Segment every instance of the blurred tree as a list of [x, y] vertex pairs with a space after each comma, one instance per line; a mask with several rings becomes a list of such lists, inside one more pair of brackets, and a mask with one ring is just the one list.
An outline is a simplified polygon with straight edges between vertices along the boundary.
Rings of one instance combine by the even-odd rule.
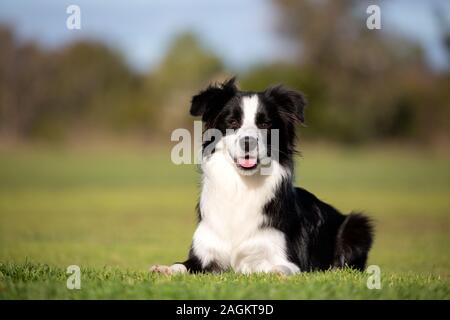
[[69, 117], [76, 115], [80, 117], [82, 122], [90, 121], [92, 126], [102, 126], [117, 128], [140, 128], [150, 125], [152, 114], [152, 108], [148, 99], [146, 102], [141, 77], [133, 73], [125, 63], [123, 58], [115, 52], [101, 44], [90, 42], [79, 42], [64, 48], [60, 51], [54, 53], [54, 60], [58, 66], [54, 85], [61, 100], [60, 104], [65, 113], [69, 113]]
[[[396, 35], [380, 30], [368, 30], [365, 23], [368, 1], [294, 0], [273, 0], [280, 13], [280, 31], [298, 48], [294, 61], [272, 63], [254, 66], [238, 77], [244, 90], [261, 90], [271, 84], [283, 83], [304, 92], [309, 103], [306, 112], [307, 130], [301, 130], [302, 134], [329, 140], [353, 143], [391, 139], [406, 139], [423, 142], [445, 140], [450, 143], [450, 76], [448, 69], [436, 74], [425, 64], [421, 48]], [[44, 50], [31, 42], [18, 41], [9, 27], [0, 26], [0, 134], [16, 135], [24, 138], [37, 137], [53, 138], [82, 129], [88, 130], [126, 131], [164, 134], [176, 127], [193, 127], [188, 112], [190, 97], [209, 83], [229, 77], [220, 58], [200, 41], [194, 33], [186, 32], [175, 36], [158, 66], [142, 75], [131, 70], [119, 53], [103, 44], [92, 41], [81, 41], [50, 50]], [[442, 40], [450, 57], [449, 23], [438, 11], [436, 18], [442, 31]]]
[[[422, 51], [419, 47], [403, 39], [386, 32], [368, 30], [365, 23], [368, 1], [349, 1], [273, 0], [280, 12], [280, 31], [297, 46], [298, 52], [296, 64], [290, 72], [306, 73], [302, 85], [311, 103], [309, 110], [314, 116], [314, 125], [322, 136], [329, 139], [351, 142], [408, 137], [416, 135], [426, 138], [430, 134], [425, 130], [416, 130], [424, 123], [435, 120], [441, 115], [443, 108], [430, 113], [429, 106], [418, 95], [433, 96], [430, 84], [437, 81], [424, 62]], [[315, 86], [313, 92], [306, 83], [310, 81], [315, 84], [319, 83], [323, 87], [318, 90]], [[320, 95], [319, 103], [314, 97]], [[309, 131], [313, 136], [316, 131]], [[319, 110], [313, 112], [314, 107]]]
[[176, 36], [170, 44], [166, 53], [160, 64], [152, 75], [152, 79], [157, 79], [158, 85], [167, 88], [171, 88], [175, 87], [180, 89], [185, 88], [190, 89], [199, 84], [203, 83], [216, 74], [223, 70], [223, 65], [220, 59], [214, 53], [203, 46], [194, 33], [186, 32]]
[[169, 45], [166, 54], [159, 65], [148, 77], [148, 88], [152, 96], [158, 103], [159, 111], [161, 118], [159, 124], [160, 128], [164, 131], [171, 130], [175, 127], [182, 126], [191, 126], [191, 121], [188, 115], [190, 97], [198, 90], [218, 77], [223, 71], [224, 67], [220, 58], [202, 44], [194, 33], [188, 32], [177, 35]]
[[1, 131], [6, 131], [13, 134], [18, 134], [31, 135], [34, 131], [38, 123], [42, 120], [43, 114], [48, 113], [52, 108], [50, 101], [54, 95], [51, 91], [51, 87], [46, 85], [51, 77], [52, 69], [50, 63], [50, 59], [44, 54], [32, 43], [27, 43], [23, 45], [19, 45], [11, 31], [5, 27], [0, 27], [0, 109], [1, 111], [0, 122]]
[[26, 137], [44, 137], [48, 139], [60, 138], [65, 133], [78, 127], [95, 129], [149, 128], [152, 121], [152, 108], [147, 98], [141, 77], [130, 70], [120, 55], [103, 45], [95, 42], [79, 42], [51, 51], [44, 51], [31, 43], [19, 44], [10, 30], [6, 27], [0, 27], [0, 130], [5, 133]]

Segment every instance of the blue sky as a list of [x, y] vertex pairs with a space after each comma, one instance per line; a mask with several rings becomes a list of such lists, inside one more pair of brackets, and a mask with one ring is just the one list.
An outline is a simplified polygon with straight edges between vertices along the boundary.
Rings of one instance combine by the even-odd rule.
[[[174, 35], [184, 30], [192, 30], [200, 36], [204, 44], [219, 54], [230, 67], [243, 68], [259, 63], [292, 56], [292, 46], [276, 32], [276, 11], [269, 0], [146, 0], [130, 0], [126, 1], [112, 0], [38, 0], [1, 0], [0, 5], [0, 22], [12, 25], [21, 39], [32, 39], [46, 47], [55, 47], [80, 38], [92, 38], [101, 40], [121, 50], [131, 65], [140, 70], [145, 70], [157, 64], [163, 55], [169, 42]], [[440, 31], [433, 15], [433, 9], [436, 4], [450, 21], [450, 1], [442, 0], [384, 0], [374, 2], [382, 5], [382, 26], [385, 30], [399, 33], [423, 45], [429, 63], [435, 68], [448, 68], [449, 66], [439, 40]], [[71, 4], [80, 5], [82, 30], [68, 30], [65, 23], [67, 18], [66, 9]]]

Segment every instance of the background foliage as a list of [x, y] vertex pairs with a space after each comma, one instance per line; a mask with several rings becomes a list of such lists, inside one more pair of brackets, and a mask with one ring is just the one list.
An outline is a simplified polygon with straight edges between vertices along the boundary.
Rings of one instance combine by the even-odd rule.
[[[377, 141], [404, 140], [414, 143], [448, 143], [450, 114], [450, 74], [448, 70], [434, 73], [425, 62], [421, 48], [403, 38], [384, 31], [371, 31], [366, 28], [364, 17], [355, 15], [355, 8], [362, 3], [353, 1], [325, 1], [320, 4], [310, 1], [276, 0], [275, 4], [279, 14], [279, 33], [298, 49], [293, 59], [252, 66], [244, 70], [231, 70], [225, 66], [219, 54], [213, 52], [192, 33], [187, 30], [173, 39], [159, 65], [144, 73], [132, 70], [118, 52], [101, 43], [84, 40], [53, 49], [43, 49], [31, 42], [19, 42], [11, 28], [4, 26], [0, 28], [0, 133], [22, 139], [36, 138], [59, 139], [78, 130], [91, 130], [111, 132], [131, 132], [155, 136], [164, 136], [174, 128], [191, 124], [187, 113], [190, 96], [209, 83], [237, 74], [243, 89], [262, 90], [271, 83], [283, 83], [304, 92], [309, 102], [307, 117], [308, 129], [303, 133], [311, 138], [348, 143], [361, 143]], [[450, 57], [449, 22], [437, 15], [442, 31], [442, 40]]]

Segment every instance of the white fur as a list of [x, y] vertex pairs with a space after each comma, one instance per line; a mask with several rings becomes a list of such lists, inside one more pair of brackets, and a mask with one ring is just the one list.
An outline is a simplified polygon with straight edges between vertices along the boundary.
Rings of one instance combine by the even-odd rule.
[[[292, 273], [300, 271], [298, 267], [288, 260], [286, 252], [286, 241], [283, 233], [273, 228], [260, 228], [264, 222], [263, 207], [274, 197], [274, 193], [282, 178], [289, 174], [279, 163], [274, 161], [270, 175], [264, 175], [256, 174], [248, 176], [242, 175], [234, 163], [227, 147], [227, 139], [236, 139], [232, 136], [223, 139], [216, 145], [215, 152], [202, 162], [202, 189], [200, 199], [201, 220], [194, 234], [193, 241], [193, 252], [200, 258], [203, 268], [212, 262], [218, 263], [223, 269], [231, 268], [236, 271], [244, 273], [259, 272], [273, 272]], [[242, 128], [256, 127], [254, 122], [258, 104], [257, 95], [243, 99], [244, 119]]]
[[188, 271], [186, 267], [182, 264], [177, 263], [170, 266], [162, 265], [155, 265], [150, 268], [149, 271], [155, 273], [171, 274], [176, 273], [185, 273]]
[[257, 128], [255, 123], [257, 110], [258, 108], [259, 100], [257, 95], [251, 95], [253, 96], [249, 96], [243, 97], [242, 101], [241, 106], [243, 110], [243, 120], [241, 129], [245, 129], [249, 127]]
[[180, 263], [176, 263], [178, 264], [174, 264], [170, 266], [171, 271], [175, 273], [183, 273], [187, 272], [187, 267]]

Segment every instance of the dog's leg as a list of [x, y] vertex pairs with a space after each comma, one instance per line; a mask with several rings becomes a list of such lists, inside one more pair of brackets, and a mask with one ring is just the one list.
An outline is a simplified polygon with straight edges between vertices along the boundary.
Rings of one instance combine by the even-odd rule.
[[271, 268], [270, 273], [274, 273], [284, 275], [288, 275], [300, 272], [300, 270], [296, 265], [292, 265], [294, 264], [287, 262], [289, 263], [287, 263], [283, 265], [277, 265]]
[[203, 266], [199, 258], [195, 254], [192, 247], [189, 252], [189, 256], [187, 260], [183, 262], [176, 262], [170, 266], [162, 265], [155, 265], [150, 268], [149, 271], [155, 273], [171, 274], [178, 273], [183, 273], [190, 272], [188, 273], [209, 272], [214, 272], [214, 273], [223, 271], [219, 264], [213, 261], [209, 262], [207, 265]]
[[170, 266], [164, 265], [155, 265], [151, 267], [150, 266], [149, 272], [156, 273], [168, 274], [181, 273], [185, 273], [188, 271], [185, 265], [180, 263], [175, 263]]
[[191, 249], [189, 255], [189, 259], [184, 263], [190, 272], [212, 272], [216, 273], [226, 271], [229, 267], [229, 263], [231, 248], [230, 243], [222, 238], [209, 226], [201, 221], [194, 234]]
[[184, 262], [177, 262], [169, 266], [163, 265], [154, 265], [148, 270], [153, 273], [172, 274], [176, 273], [197, 272], [201, 271], [201, 265], [200, 260], [196, 257], [191, 247], [189, 254], [189, 258]]
[[286, 260], [284, 261], [280, 261], [278, 265], [269, 260], [261, 260], [259, 261], [244, 261], [235, 268], [236, 272], [245, 274], [256, 273], [273, 273], [283, 275], [289, 275], [294, 274], [300, 272], [300, 269], [294, 264]]
[[285, 243], [284, 236], [280, 231], [273, 229], [265, 229], [244, 242], [233, 252], [232, 267], [237, 272], [246, 274], [258, 272], [271, 273], [276, 273], [286, 275], [301, 272], [298, 266], [288, 260], [285, 253]]

